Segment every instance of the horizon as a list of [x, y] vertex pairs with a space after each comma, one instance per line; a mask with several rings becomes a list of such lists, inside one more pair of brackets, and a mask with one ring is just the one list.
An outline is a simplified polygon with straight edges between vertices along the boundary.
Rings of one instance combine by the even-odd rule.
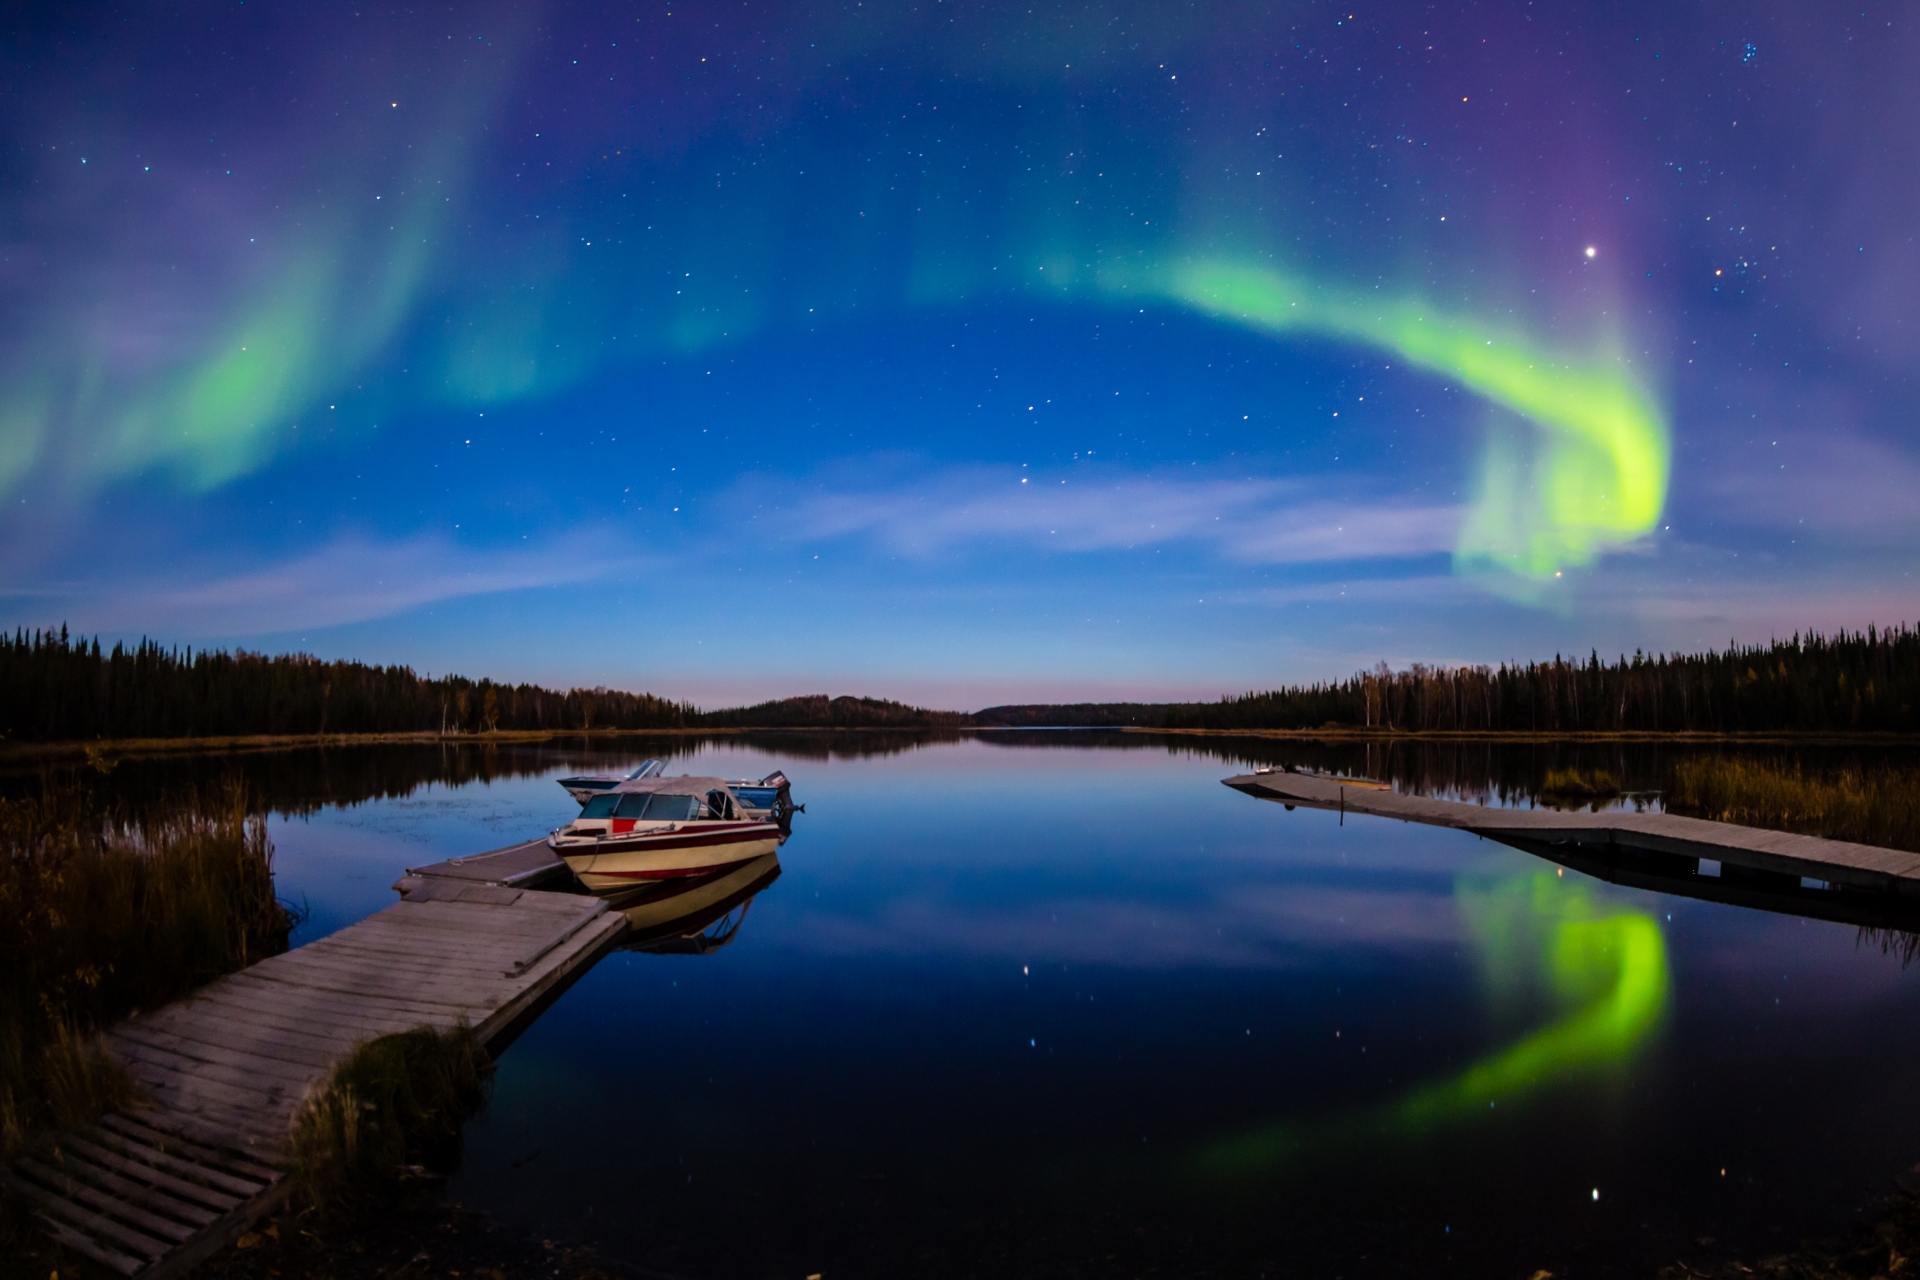
[[13, 161], [0, 172], [0, 276], [15, 304], [0, 331], [0, 625], [339, 658], [545, 685], [626, 688], [719, 707], [836, 688], [938, 709], [1038, 702], [1199, 701], [1412, 664], [1493, 665], [1566, 653], [1690, 652], [1920, 618], [1913, 568], [1920, 470], [1910, 392], [1920, 363], [1915, 205], [1920, 25], [1892, 5], [1829, 14], [1640, 4], [1554, 13], [1224, 4], [1175, 16], [1132, 0], [1040, 13], [993, 5], [871, 12], [790, 1], [757, 7], [501, 5], [456, 14], [201, 4], [166, 14], [127, 4], [14, 15], [2, 120]]
[[[1234, 699], [1310, 691], [1314, 686], [1335, 687], [1357, 678], [1373, 676], [1377, 670], [1356, 670], [1330, 680], [1260, 686], [1196, 697], [1012, 698], [965, 707], [863, 692], [788, 691], [727, 701], [702, 701], [643, 687], [627, 687], [603, 683], [541, 686], [539, 682], [501, 678], [486, 672], [416, 670], [404, 664], [380, 664], [349, 658], [327, 659], [303, 649], [275, 653], [231, 647], [214, 651], [224, 656], [293, 657], [322, 662], [343, 661], [376, 670], [384, 666], [408, 671], [424, 681], [447, 679], [504, 687], [533, 685], [555, 693], [600, 692], [654, 697], [689, 708], [694, 714], [707, 715], [816, 698], [891, 703], [923, 712], [975, 716], [997, 708], [1052, 707], [1064, 710], [1101, 705], [1155, 707], [1216, 705]], [[1754, 644], [1731, 640], [1725, 649], [1622, 652], [1605, 658], [1590, 647], [1588, 661], [1616, 670], [1643, 658], [1653, 665], [1828, 642], [1908, 640], [1920, 635], [1920, 626], [1901, 622], [1822, 632], [1808, 629]], [[133, 644], [120, 640], [105, 645], [100, 637], [73, 633], [64, 625], [56, 631], [15, 632], [13, 642], [71, 644], [81, 651], [95, 646], [105, 655], [150, 644], [177, 658], [191, 661], [209, 651], [188, 646], [171, 646], [146, 635]], [[1409, 675], [1419, 668], [1432, 673], [1517, 671], [1563, 664], [1577, 670], [1586, 666], [1577, 653], [1556, 653], [1549, 657], [1488, 663], [1424, 663], [1402, 668], [1389, 668], [1382, 674]], [[1049, 727], [1041, 725], [1010, 725], [1001, 727], [1028, 729]], [[643, 733], [655, 730], [633, 729], [622, 733]]]

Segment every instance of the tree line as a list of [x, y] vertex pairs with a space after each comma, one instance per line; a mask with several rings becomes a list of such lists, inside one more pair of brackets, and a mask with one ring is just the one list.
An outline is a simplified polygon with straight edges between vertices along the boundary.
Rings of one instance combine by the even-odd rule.
[[99, 640], [72, 636], [62, 630], [0, 636], [0, 730], [13, 740], [66, 741], [105, 738], [148, 738], [429, 732], [446, 734], [507, 730], [645, 729], [685, 727], [698, 712], [692, 705], [651, 695], [599, 688], [556, 691], [529, 684], [507, 684], [461, 676], [423, 677], [406, 667], [323, 660], [310, 656], [165, 648], [151, 641], [103, 650]]
[[408, 668], [290, 655], [166, 648], [150, 640], [104, 649], [99, 640], [71, 636], [65, 629], [0, 634], [0, 736], [15, 741], [403, 733], [466, 734], [496, 731], [572, 731], [760, 727], [825, 728], [841, 727], [954, 728], [967, 720], [960, 713], [931, 711], [885, 700], [814, 695], [704, 713], [692, 703], [600, 687], [559, 691], [530, 684], [509, 684], [461, 676], [425, 677]]
[[237, 651], [170, 649], [148, 640], [131, 647], [70, 636], [67, 629], [0, 634], [0, 735], [18, 741], [277, 735], [756, 728], [886, 728], [907, 730], [1040, 725], [1111, 725], [1179, 729], [1316, 729], [1330, 726], [1396, 732], [1920, 732], [1920, 631], [1903, 626], [1813, 635], [1708, 653], [1576, 659], [1480, 666], [1377, 668], [1341, 681], [1258, 691], [1205, 703], [1039, 704], [993, 707], [972, 714], [932, 710], [886, 700], [812, 695], [712, 711], [654, 695], [601, 688], [560, 690], [457, 676], [424, 677], [409, 668]]
[[1732, 645], [1719, 652], [1651, 656], [1641, 652], [1604, 663], [1594, 651], [1585, 662], [1557, 655], [1552, 661], [1492, 666], [1414, 666], [1396, 672], [1383, 665], [1345, 680], [1250, 693], [1207, 703], [992, 707], [976, 714], [977, 722], [1013, 724], [1117, 724], [1156, 728], [1263, 729], [1351, 728], [1420, 732], [1916, 732], [1920, 724], [1920, 631], [1904, 627], [1801, 636], [1757, 646]]
[[1333, 719], [1357, 726], [1416, 731], [1644, 732], [1911, 732], [1920, 727], [1920, 632], [1899, 626], [1826, 636], [1800, 634], [1762, 646], [1732, 645], [1719, 652], [1650, 656], [1640, 652], [1604, 664], [1593, 651], [1585, 663], [1558, 656], [1548, 662], [1443, 668], [1419, 665], [1397, 672], [1383, 666], [1335, 685], [1248, 695], [1168, 719], [1169, 728], [1191, 723], [1224, 728], [1247, 722], [1307, 727]]

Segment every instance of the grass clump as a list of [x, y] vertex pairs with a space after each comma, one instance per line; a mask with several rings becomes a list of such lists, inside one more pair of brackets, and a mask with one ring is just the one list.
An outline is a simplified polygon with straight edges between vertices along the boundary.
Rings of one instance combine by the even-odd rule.
[[1798, 766], [1729, 757], [1678, 762], [1664, 800], [1669, 811], [1733, 823], [1920, 852], [1920, 769], [1887, 769], [1868, 772], [1848, 767], [1824, 776], [1810, 775]]
[[1586, 772], [1577, 768], [1549, 769], [1542, 788], [1544, 794], [1583, 798], [1608, 798], [1621, 795], [1621, 787], [1610, 772], [1597, 768]]
[[425, 1169], [446, 1170], [456, 1152], [462, 1123], [485, 1103], [493, 1072], [492, 1060], [471, 1029], [463, 1025], [442, 1033], [426, 1026], [366, 1042], [333, 1071], [325, 1086], [306, 1103], [297, 1116], [290, 1146], [296, 1192], [308, 1207], [327, 1215], [350, 1214], [369, 1206], [384, 1189]]
[[45, 1130], [79, 1127], [135, 1096], [125, 1074], [102, 1047], [97, 1033], [122, 1017], [169, 1001], [216, 977], [285, 949], [295, 915], [275, 898], [271, 847], [262, 818], [249, 818], [239, 792], [227, 794], [209, 811], [191, 803], [137, 830], [105, 822], [77, 788], [47, 787], [36, 799], [0, 800], [0, 1156], [13, 1156]]

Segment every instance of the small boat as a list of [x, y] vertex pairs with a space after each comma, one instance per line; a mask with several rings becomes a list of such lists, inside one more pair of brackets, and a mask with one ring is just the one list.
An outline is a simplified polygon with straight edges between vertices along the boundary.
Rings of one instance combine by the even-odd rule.
[[791, 800], [790, 782], [783, 771], [777, 770], [756, 780], [729, 780], [728, 785], [735, 795], [749, 810], [767, 814], [777, 821], [786, 821], [796, 812], [804, 811], [804, 806], [795, 806]]
[[[725, 781], [737, 800], [749, 810], [757, 810], [778, 819], [797, 811], [791, 800], [789, 781], [782, 771], [777, 770], [761, 779], [730, 779]], [[578, 803], [585, 805], [595, 796], [612, 790], [623, 782], [636, 781], [662, 776], [666, 767], [665, 760], [648, 759], [625, 775], [581, 775], [559, 779], [559, 783]]]
[[660, 775], [666, 767], [666, 761], [658, 759], [647, 759], [631, 771], [623, 775], [582, 775], [558, 779], [559, 783], [578, 803], [585, 804], [595, 795], [608, 791], [623, 781], [632, 781]]
[[774, 852], [786, 836], [781, 823], [741, 804], [727, 780], [715, 777], [688, 776], [668, 778], [658, 776], [621, 781], [612, 789], [589, 798], [579, 818], [552, 833], [546, 842], [588, 890], [606, 897], [624, 896], [647, 882], [712, 875]]

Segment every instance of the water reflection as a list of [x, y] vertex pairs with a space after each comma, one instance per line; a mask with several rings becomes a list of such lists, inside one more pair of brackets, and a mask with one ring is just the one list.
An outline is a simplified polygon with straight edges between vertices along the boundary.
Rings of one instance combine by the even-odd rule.
[[[1494, 751], [1397, 743], [1387, 759], [1349, 744], [1087, 734], [894, 735], [787, 734], [283, 753], [274, 758], [124, 761], [93, 784], [128, 801], [241, 766], [279, 813], [333, 797], [313, 816], [273, 820], [283, 892], [311, 900], [322, 930], [389, 905], [398, 868], [505, 844], [565, 822], [578, 808], [552, 780], [673, 755], [672, 771], [747, 777], [784, 767], [809, 801], [804, 843], [750, 871], [628, 904], [640, 954], [613, 954], [584, 976], [502, 1057], [492, 1109], [473, 1125], [452, 1194], [517, 1229], [587, 1238], [646, 1272], [696, 1276], [1410, 1275], [1652, 1274], [1708, 1234], [1749, 1255], [1770, 1251], [1773, 1231], [1826, 1230], [1920, 1152], [1920, 1103], [1906, 1067], [1920, 1051], [1920, 975], [1855, 944], [1853, 930], [1605, 883], [1455, 832], [1247, 803], [1218, 784], [1250, 763], [1296, 763], [1382, 775], [1406, 789], [1513, 781], [1517, 797], [1544, 762], [1531, 744]], [[1630, 785], [1659, 764], [1613, 769]]]
[[1011, 753], [1088, 751], [1214, 760], [1233, 767], [1290, 767], [1382, 780], [1402, 792], [1497, 805], [1544, 804], [1544, 780], [1553, 770], [1602, 771], [1619, 780], [1626, 804], [1656, 805], [1677, 761], [1712, 755], [1796, 763], [1815, 773], [1920, 766], [1920, 748], [1884, 744], [1680, 743], [1649, 741], [1501, 741], [1222, 737], [1091, 729], [1070, 730], [786, 730], [507, 741], [462, 736], [424, 743], [235, 749], [215, 753], [0, 760], [0, 797], [36, 792], [50, 776], [84, 785], [102, 804], [139, 822], [148, 811], [172, 807], [180, 794], [231, 781], [242, 786], [261, 812], [302, 817], [330, 808], [409, 796], [428, 786], [457, 787], [568, 772], [620, 771], [650, 756], [669, 759], [678, 770], [688, 758], [711, 751], [827, 763], [885, 759], [976, 743]]
[[[1501, 837], [1500, 842], [1594, 878], [1628, 887], [1810, 919], [1857, 925], [1867, 935], [1910, 936], [1920, 930], [1920, 901], [1908, 895], [1813, 881], [1798, 875], [1727, 864], [1703, 863], [1702, 859], [1616, 846], [1606, 848]], [[1911, 960], [1914, 948], [1907, 947], [1902, 954]]]
[[1545, 1002], [1556, 1014], [1549, 1023], [1484, 1056], [1457, 1073], [1416, 1086], [1398, 1098], [1351, 1112], [1304, 1122], [1284, 1121], [1209, 1144], [1200, 1154], [1201, 1167], [1216, 1174], [1242, 1175], [1272, 1169], [1326, 1144], [1349, 1148], [1358, 1141], [1414, 1138], [1441, 1126], [1482, 1117], [1502, 1103], [1519, 1104], [1543, 1089], [1626, 1070], [1639, 1046], [1656, 1030], [1667, 1004], [1670, 979], [1664, 938], [1653, 916], [1606, 903], [1586, 884], [1544, 871], [1486, 882], [1463, 876], [1456, 886], [1456, 901], [1477, 948], [1491, 1007], [1496, 1011]]
[[631, 901], [620, 907], [630, 926], [622, 950], [660, 954], [709, 954], [733, 943], [755, 896], [779, 878], [781, 871], [777, 853], [768, 853], [715, 876], [692, 881], [669, 881], [643, 900]]

